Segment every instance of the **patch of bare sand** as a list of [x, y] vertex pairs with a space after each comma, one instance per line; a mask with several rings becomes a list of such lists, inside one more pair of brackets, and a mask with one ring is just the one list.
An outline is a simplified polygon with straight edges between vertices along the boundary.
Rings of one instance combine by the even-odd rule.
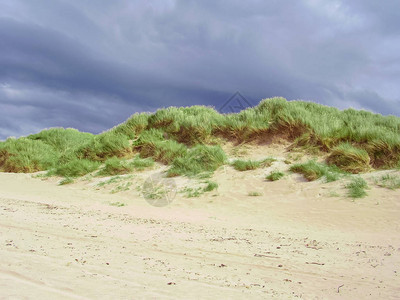
[[[342, 181], [330, 183], [306, 182], [299, 175], [287, 175], [278, 182], [267, 182], [264, 178], [271, 170], [288, 168], [282, 157], [269, 168], [239, 173], [229, 166], [219, 168], [212, 179], [220, 184], [218, 190], [204, 194], [197, 198], [187, 198], [180, 192], [169, 206], [158, 208], [149, 205], [141, 196], [141, 187], [147, 176], [160, 170], [151, 170], [129, 177], [124, 175], [119, 182], [100, 184], [113, 178], [87, 178], [72, 185], [57, 186], [58, 179], [43, 180], [27, 174], [0, 174], [0, 295], [6, 299], [23, 298], [82, 299], [135, 298], [255, 298], [358, 299], [363, 298], [384, 299], [396, 299], [400, 293], [398, 274], [400, 270], [400, 192], [376, 187], [371, 188], [366, 198], [354, 201], [346, 198]], [[179, 190], [196, 183], [184, 178], [175, 178]], [[112, 193], [114, 189], [130, 181], [129, 189]], [[279, 157], [278, 153], [260, 153], [260, 158], [267, 156]], [[248, 196], [253, 190], [263, 195], [257, 197]], [[115, 207], [112, 203], [124, 203], [123, 207]]]

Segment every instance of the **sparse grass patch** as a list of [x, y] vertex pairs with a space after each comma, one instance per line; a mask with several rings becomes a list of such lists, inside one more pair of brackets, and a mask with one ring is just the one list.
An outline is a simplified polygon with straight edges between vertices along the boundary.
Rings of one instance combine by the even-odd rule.
[[335, 191], [329, 191], [329, 192], [328, 196], [331, 197], [340, 197], [340, 194]]
[[114, 176], [112, 177], [108, 180], [99, 182], [97, 185], [98, 187], [102, 187], [106, 185], [118, 182], [124, 180], [124, 178], [120, 176]]
[[57, 184], [59, 185], [63, 185], [70, 184], [74, 182], [74, 179], [70, 177], [66, 177]]
[[395, 189], [399, 189], [400, 187], [400, 177], [399, 175], [391, 174], [387, 174], [382, 176], [378, 179], [375, 179], [375, 184], [379, 185], [378, 186], [394, 190]]
[[342, 143], [334, 148], [329, 156], [328, 155], [327, 161], [329, 164], [333, 164], [345, 171], [351, 173], [355, 174], [367, 171], [371, 169], [370, 164], [370, 158], [367, 151], [362, 149], [357, 148], [348, 143]]
[[241, 171], [254, 170], [261, 167], [268, 167], [272, 165], [272, 162], [276, 161], [275, 159], [271, 158], [267, 158], [262, 160], [257, 161], [251, 160], [237, 160], [233, 161], [232, 166], [233, 166], [235, 170]]
[[186, 187], [180, 192], [184, 193], [187, 198], [199, 197], [206, 191], [200, 187], [193, 188], [187, 187]]
[[119, 202], [113, 202], [109, 204], [112, 206], [121, 207], [122, 207], [126, 205], [126, 204]]
[[246, 160], [235, 160], [232, 164], [235, 170], [242, 171], [252, 170], [256, 169], [260, 167], [260, 163], [258, 161]]
[[293, 165], [290, 167], [290, 171], [297, 173], [303, 174], [306, 179], [310, 181], [316, 180], [322, 177], [325, 177], [326, 182], [330, 182], [338, 180], [344, 173], [344, 172], [334, 166], [328, 166], [324, 164], [318, 163], [314, 160], [310, 160], [310, 161]]
[[111, 193], [114, 194], [116, 193], [130, 190], [130, 186], [132, 185], [132, 182], [126, 182], [118, 186], [111, 190]]
[[231, 154], [234, 156], [243, 156], [248, 154], [248, 149], [244, 148], [246, 147], [240, 146], [236, 146], [238, 147], [234, 147], [231, 151]]
[[359, 177], [353, 177], [350, 183], [346, 185], [346, 187], [348, 190], [348, 196], [352, 198], [362, 198], [366, 196], [367, 194], [368, 193], [364, 190], [368, 188], [368, 184], [367, 183], [363, 178]]
[[284, 178], [284, 173], [279, 171], [272, 171], [267, 177], [266, 175], [266, 179], [270, 181], [275, 181], [280, 180], [283, 176]]
[[[291, 160], [296, 162], [300, 160], [301, 160], [301, 158], [305, 155], [298, 153], [290, 153], [289, 152], [288, 157], [289, 160], [285, 160], [286, 165], [287, 164], [291, 164], [291, 163], [290, 159]], [[286, 162], [287, 161], [289, 162]]]
[[207, 172], [203, 172], [196, 175], [195, 178], [200, 179], [208, 179], [212, 177], [213, 176], [213, 172], [211, 172], [205, 171]]
[[208, 181], [206, 182], [207, 184], [203, 189], [204, 192], [209, 192], [214, 190], [218, 188], [218, 186], [219, 186], [217, 182], [212, 181]]
[[262, 196], [263, 194], [259, 192], [253, 191], [252, 191], [248, 193], [248, 196]]

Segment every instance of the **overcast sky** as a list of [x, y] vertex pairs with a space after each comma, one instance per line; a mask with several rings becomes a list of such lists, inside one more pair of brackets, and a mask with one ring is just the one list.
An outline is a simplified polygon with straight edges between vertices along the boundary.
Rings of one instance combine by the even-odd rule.
[[289, 100], [302, 99], [343, 108], [351, 107], [400, 116], [400, 0], [353, 0], [349, 1], [321, 0], [198, 0], [125, 0], [75, 0], [0, 0], [0, 139], [34, 133], [49, 127], [62, 126], [97, 133], [116, 125], [137, 111], [153, 111], [161, 107], [201, 104], [219, 107], [237, 90], [254, 105], [264, 98], [283, 96]]

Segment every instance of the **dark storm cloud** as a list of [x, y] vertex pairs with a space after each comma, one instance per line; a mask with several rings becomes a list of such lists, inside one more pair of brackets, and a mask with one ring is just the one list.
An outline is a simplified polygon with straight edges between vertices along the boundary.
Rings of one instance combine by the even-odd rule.
[[128, 1], [41, 1], [3, 0], [0, 6], [0, 139], [12, 135], [24, 135], [51, 126], [75, 127], [83, 131], [99, 132], [117, 124], [136, 111], [152, 111], [159, 107], [200, 104], [220, 106], [237, 90], [255, 104], [264, 97], [281, 96], [291, 99], [303, 99], [344, 108], [352, 106], [386, 114], [400, 114], [399, 80], [400, 76], [399, 3], [395, 1], [320, 1], [316, 0], [292, 1], [174, 1], [170, 0]]

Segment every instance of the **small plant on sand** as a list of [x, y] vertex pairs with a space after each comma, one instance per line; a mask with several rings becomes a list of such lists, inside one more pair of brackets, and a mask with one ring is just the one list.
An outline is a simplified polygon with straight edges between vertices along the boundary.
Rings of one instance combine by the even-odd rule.
[[262, 167], [267, 167], [271, 166], [274, 161], [276, 161], [275, 159], [271, 158], [267, 158], [262, 160], [257, 161], [249, 160], [235, 160], [232, 164], [232, 165], [236, 170], [241, 171], [253, 170]]
[[[291, 160], [296, 162], [300, 160], [301, 160], [301, 159], [304, 155], [300, 153], [289, 153], [288, 155], [288, 159], [286, 160], [285, 161], [286, 164], [291, 164]], [[289, 162], [286, 162], [287, 161]]]
[[109, 179], [105, 181], [102, 181], [97, 184], [98, 187], [103, 187], [103, 186], [119, 182], [126, 179], [130, 179], [131, 178], [130, 176], [126, 177], [124, 177], [117, 175], [118, 176], [114, 176]]
[[279, 171], [272, 171], [267, 177], [266, 175], [266, 179], [270, 181], [276, 181], [282, 178], [283, 176], [284, 178], [284, 173]]
[[367, 194], [368, 193], [364, 190], [368, 188], [368, 184], [367, 183], [363, 178], [359, 177], [353, 177], [350, 183], [346, 185], [346, 187], [348, 190], [348, 196], [352, 198], [362, 198], [366, 196]]
[[338, 180], [344, 173], [344, 172], [334, 166], [328, 166], [324, 164], [318, 163], [314, 160], [310, 160], [310, 161], [293, 165], [290, 167], [290, 171], [297, 173], [303, 174], [306, 179], [310, 181], [316, 180], [322, 177], [325, 177], [326, 182], [330, 182]]
[[206, 182], [207, 184], [203, 189], [204, 192], [209, 192], [214, 190], [218, 188], [218, 183], [213, 181], [208, 181]]
[[121, 207], [122, 207], [126, 205], [126, 204], [119, 202], [113, 202], [109, 204], [112, 206]]
[[335, 191], [329, 191], [329, 192], [328, 196], [331, 197], [340, 197], [340, 194]]
[[399, 175], [391, 174], [386, 174], [377, 179], [375, 179], [375, 184], [379, 185], [378, 186], [394, 190], [395, 189], [399, 189], [400, 187], [400, 177]]
[[234, 156], [243, 156], [248, 154], [248, 150], [242, 146], [237, 146], [239, 147], [235, 147], [231, 150], [231, 154]]
[[252, 191], [247, 194], [250, 196], [262, 196], [263, 194], [259, 192], [253, 191]]
[[[156, 185], [151, 188], [152, 189], [146, 190], [146, 198], [155, 200], [157, 199], [161, 199], [167, 196], [168, 194], [168, 192], [164, 185]], [[136, 189], [139, 190], [141, 189]]]
[[200, 179], [208, 179], [212, 177], [213, 176], [213, 172], [209, 172], [205, 171], [207, 172], [203, 172], [196, 175], [195, 178]]
[[257, 169], [260, 165], [258, 161], [246, 160], [235, 160], [232, 164], [235, 170], [242, 171], [252, 170]]
[[187, 198], [199, 197], [206, 191], [200, 187], [194, 188], [188, 187], [186, 187], [180, 192], [184, 193]]
[[63, 185], [70, 184], [74, 182], [74, 179], [70, 177], [66, 177], [57, 184], [59, 185]]
[[131, 185], [132, 185], [132, 182], [127, 182], [118, 186], [112, 190], [111, 191], [112, 194], [120, 192], [127, 191], [129, 190]]

